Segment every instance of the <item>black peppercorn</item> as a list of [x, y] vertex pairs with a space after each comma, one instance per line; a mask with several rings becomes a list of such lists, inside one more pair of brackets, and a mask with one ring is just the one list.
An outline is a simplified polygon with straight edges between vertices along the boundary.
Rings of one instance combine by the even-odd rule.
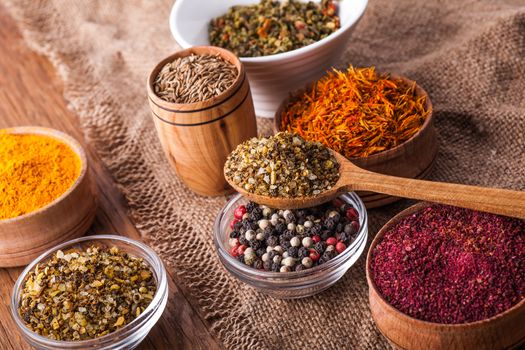
[[272, 265], [273, 262], [269, 260], [264, 262], [263, 261], [263, 266], [264, 270], [266, 270], [267, 271], [271, 269]]
[[275, 226], [275, 230], [278, 234], [282, 234], [286, 229], [287, 225], [286, 225], [283, 223], [279, 223]]
[[262, 242], [258, 240], [255, 240], [255, 239], [251, 241], [250, 240], [249, 244], [251, 248], [252, 248], [256, 251], [262, 247]]
[[323, 241], [319, 241], [321, 242], [317, 242], [314, 246], [314, 248], [320, 255], [324, 254], [322, 253], [326, 250], [327, 244]]
[[323, 240], [327, 240], [331, 235], [331, 231], [327, 230], [324, 230], [320, 235], [321, 239]]
[[256, 207], [251, 211], [249, 215], [249, 219], [253, 221], [257, 221], [261, 219], [262, 219], [263, 215], [262, 210], [260, 207]]
[[309, 256], [309, 251], [306, 247], [302, 247], [298, 249], [298, 258], [301, 259]]
[[269, 246], [273, 247], [279, 244], [279, 240], [277, 236], [270, 236], [266, 239], [266, 243], [268, 247]]
[[306, 221], [304, 217], [300, 217], [302, 218], [298, 218], [297, 223], [299, 225], [304, 225], [305, 221]]
[[280, 270], [280, 264], [274, 263], [273, 263], [271, 267], [271, 270], [274, 272], [279, 272]]
[[321, 225], [317, 224], [314, 224], [314, 225], [310, 230], [312, 236], [319, 235], [321, 234], [322, 229]]
[[343, 225], [342, 223], [338, 223], [336, 227], [335, 231], [338, 232], [338, 233], [343, 231]]
[[292, 211], [288, 212], [286, 216], [284, 217], [286, 222], [287, 223], [291, 223], [295, 222], [296, 218]]
[[259, 207], [257, 206], [259, 205], [254, 202], [251, 201], [247, 203], [245, 207], [246, 207], [248, 213], [252, 212], [254, 208]]
[[262, 257], [262, 255], [266, 253], [266, 249], [263, 247], [260, 248], [256, 250], [256, 254], [258, 257]]
[[336, 221], [332, 218], [327, 218], [324, 222], [324, 224], [325, 228], [329, 230], [333, 230], [334, 229], [336, 225]]
[[240, 235], [239, 231], [233, 230], [235, 231], [231, 231], [229, 237], [232, 238], [238, 238]]
[[306, 267], [304, 265], [300, 264], [298, 264], [297, 266], [296, 264], [295, 271], [301, 271], [306, 269]]
[[280, 241], [280, 245], [283, 249], [287, 250], [287, 249], [292, 246], [291, 245], [290, 241], [286, 239]]
[[344, 228], [344, 232], [350, 235], [352, 235], [356, 233], [356, 226], [355, 226], [350, 223], [347, 223]]
[[269, 237], [273, 235], [274, 233], [274, 229], [270, 226], [266, 227], [263, 231], [263, 232], [265, 236], [265, 237]]
[[253, 267], [257, 269], [262, 269], [263, 267], [263, 262], [261, 260], [257, 259], [253, 264]]
[[300, 250], [296, 247], [290, 246], [287, 250], [289, 256], [294, 258], [298, 258], [298, 250]]
[[268, 251], [268, 256], [269, 260], [272, 260], [276, 255], [277, 254], [276, 251], [272, 250], [269, 253]]
[[244, 263], [244, 253], [243, 255], [239, 255], [237, 258], [238, 261], [242, 263]]
[[249, 243], [245, 236], [243, 235], [239, 237], [239, 243], [242, 245], [248, 245]]
[[242, 221], [237, 221], [234, 225], [234, 230], [238, 231], [243, 226]]
[[280, 240], [281, 238], [289, 240], [294, 237], [294, 233], [291, 231], [287, 229], [282, 233], [281, 237], [280, 235]]

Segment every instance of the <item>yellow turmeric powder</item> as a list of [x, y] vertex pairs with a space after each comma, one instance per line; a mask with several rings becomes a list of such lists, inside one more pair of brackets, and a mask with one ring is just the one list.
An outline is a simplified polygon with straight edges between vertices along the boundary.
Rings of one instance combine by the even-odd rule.
[[54, 138], [46, 136], [33, 134], [12, 134], [0, 131], [0, 220], [12, 218], [29, 213], [45, 206], [56, 199], [69, 189], [80, 175], [81, 161], [79, 157], [69, 146]]

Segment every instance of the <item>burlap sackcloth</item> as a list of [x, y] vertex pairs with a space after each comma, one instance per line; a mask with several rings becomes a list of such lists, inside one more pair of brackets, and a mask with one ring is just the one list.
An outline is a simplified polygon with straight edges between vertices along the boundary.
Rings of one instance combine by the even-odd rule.
[[[336, 285], [320, 295], [296, 301], [276, 300], [262, 295], [231, 277], [221, 266], [214, 252], [211, 229], [214, 218], [227, 199], [197, 197], [181, 183], [170, 169], [161, 150], [148, 109], [145, 87], [146, 76], [157, 61], [178, 49], [168, 30], [168, 16], [173, 1], [26, 1], [8, 0], [6, 6], [16, 19], [31, 47], [49, 57], [56, 66], [65, 83], [65, 95], [80, 120], [87, 139], [94, 145], [128, 200], [132, 217], [145, 239], [160, 255], [197, 302], [198, 309], [226, 347], [260, 349], [342, 349], [355, 348], [378, 349], [389, 347], [375, 327], [369, 314], [363, 256]], [[525, 190], [525, 8], [516, 1], [371, 0], [368, 8], [346, 48], [341, 62], [349, 62], [357, 66], [375, 65], [382, 70], [401, 73], [418, 81], [429, 93], [434, 105], [440, 148], [432, 179], [454, 182]], [[370, 241], [384, 222], [407, 205], [406, 201], [382, 209], [370, 211]], [[259, 120], [263, 130], [268, 130], [269, 121]]]

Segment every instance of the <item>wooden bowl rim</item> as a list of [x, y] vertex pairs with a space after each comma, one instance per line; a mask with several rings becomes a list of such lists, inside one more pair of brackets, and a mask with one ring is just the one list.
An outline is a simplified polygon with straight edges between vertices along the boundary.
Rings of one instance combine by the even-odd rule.
[[450, 329], [473, 328], [482, 327], [486, 324], [493, 322], [508, 316], [508, 314], [516, 312], [520, 309], [525, 307], [525, 298], [508, 309], [489, 318], [473, 322], [450, 324], [427, 321], [418, 319], [407, 314], [399, 310], [386, 301], [377, 288], [371, 276], [370, 268], [372, 252], [380, 241], [382, 240], [385, 233], [389, 228], [397, 223], [404, 218], [418, 212], [427, 207], [433, 205], [433, 203], [427, 202], [419, 202], [401, 211], [384, 224], [372, 241], [366, 257], [366, 277], [369, 289], [373, 291], [384, 305], [399, 318], [409, 322], [417, 323], [423, 326], [429, 326], [445, 330]]
[[81, 159], [81, 166], [80, 173], [71, 186], [62, 194], [46, 205], [36, 210], [16, 217], [0, 220], [0, 225], [4, 225], [11, 224], [42, 214], [46, 211], [62, 202], [62, 200], [71, 194], [85, 178], [88, 170], [88, 161], [85, 150], [77, 140], [71, 136], [61, 131], [51, 128], [35, 126], [21, 126], [9, 128], [0, 129], [1, 132], [16, 134], [40, 135], [53, 138], [65, 144], [72, 149], [75, 154]]
[[[238, 57], [232, 52], [226, 49], [214, 46], [206, 45], [201, 46], [195, 46], [178, 51], [166, 57], [156, 64], [148, 76], [147, 81], [147, 90], [149, 99], [156, 105], [161, 108], [174, 111], [186, 111], [191, 112], [210, 108], [221, 103], [232, 95], [241, 87], [246, 78], [244, 66]], [[201, 55], [206, 54], [219, 54], [219, 56], [234, 65], [238, 69], [238, 74], [232, 85], [219, 95], [203, 101], [199, 101], [191, 103], [175, 103], [166, 101], [155, 94], [153, 87], [153, 83], [159, 72], [166, 64], [172, 61], [176, 58], [189, 56], [191, 54]]]
[[[377, 71], [375, 73], [388, 75], [390, 78], [399, 79], [410, 85], [414, 84], [415, 88], [416, 96], [425, 96], [426, 100], [426, 106], [428, 111], [428, 115], [420, 129], [412, 137], [400, 144], [392, 148], [364, 157], [357, 157], [347, 158], [351, 161], [358, 160], [374, 160], [380, 158], [386, 158], [412, 143], [418, 137], [427, 129], [432, 126], [434, 120], [433, 105], [427, 92], [414, 80], [412, 80], [400, 74]], [[282, 131], [280, 127], [281, 116], [287, 104], [293, 99], [310, 89], [316, 82], [310, 82], [304, 87], [289, 93], [289, 95], [281, 102], [275, 114], [273, 122], [273, 129], [278, 132]]]

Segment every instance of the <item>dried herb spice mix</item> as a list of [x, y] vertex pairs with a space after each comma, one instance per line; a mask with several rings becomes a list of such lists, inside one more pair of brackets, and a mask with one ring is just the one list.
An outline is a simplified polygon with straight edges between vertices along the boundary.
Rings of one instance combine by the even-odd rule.
[[41, 335], [56, 340], [72, 341], [91, 339], [111, 333], [131, 322], [141, 314], [151, 302], [156, 291], [156, 283], [150, 267], [140, 258], [136, 258], [114, 247], [108, 249], [92, 246], [84, 251], [74, 250], [65, 252], [57, 251], [49, 261], [39, 265], [29, 274], [24, 286], [19, 307], [19, 313], [28, 328]]
[[225, 165], [225, 174], [227, 179], [249, 192], [261, 195], [276, 197], [298, 197], [316, 195], [331, 188], [339, 178], [339, 164], [330, 151], [318, 143], [306, 141], [297, 135], [282, 132], [266, 138], [253, 138], [239, 145], [229, 156]]
[[359, 215], [356, 209], [341, 200], [337, 199], [331, 202], [314, 208], [294, 210], [277, 210], [251, 202], [236, 208], [230, 226], [232, 230], [229, 235], [230, 255], [247, 265], [257, 269], [276, 272], [288, 272], [305, 270], [325, 263], [343, 252], [355, 239], [359, 230]]
[[294, 50], [314, 43], [326, 37], [340, 28], [340, 20], [337, 14], [337, 8], [332, 0], [322, 0], [320, 4], [311, 1], [303, 2], [294, 0], [280, 1], [263, 0], [258, 4], [247, 6], [232, 6], [226, 14], [211, 21], [209, 29], [210, 44], [228, 49], [241, 57], [253, 57], [270, 55]]
[[307, 140], [318, 141], [349, 158], [356, 157], [364, 157], [393, 148], [413, 137], [421, 128], [429, 114], [426, 97], [416, 95], [415, 84], [408, 85], [405, 81], [377, 73], [374, 68], [355, 68], [350, 65], [346, 71], [333, 70], [318, 81], [309, 89], [288, 103], [281, 115], [281, 130], [297, 133]]
[[431, 205], [403, 219], [386, 232], [383, 238], [373, 251], [370, 265], [372, 278], [381, 294], [391, 305], [410, 316], [426, 321], [451, 324], [473, 322], [489, 318], [508, 309], [525, 298], [525, 221], [471, 210], [441, 205]]
[[238, 75], [237, 67], [218, 55], [197, 55], [193, 54], [185, 57], [177, 58], [172, 62], [166, 64], [159, 72], [154, 82], [153, 88], [156, 95], [162, 99], [169, 102], [183, 104], [199, 102], [218, 96], [229, 88], [235, 81]]

